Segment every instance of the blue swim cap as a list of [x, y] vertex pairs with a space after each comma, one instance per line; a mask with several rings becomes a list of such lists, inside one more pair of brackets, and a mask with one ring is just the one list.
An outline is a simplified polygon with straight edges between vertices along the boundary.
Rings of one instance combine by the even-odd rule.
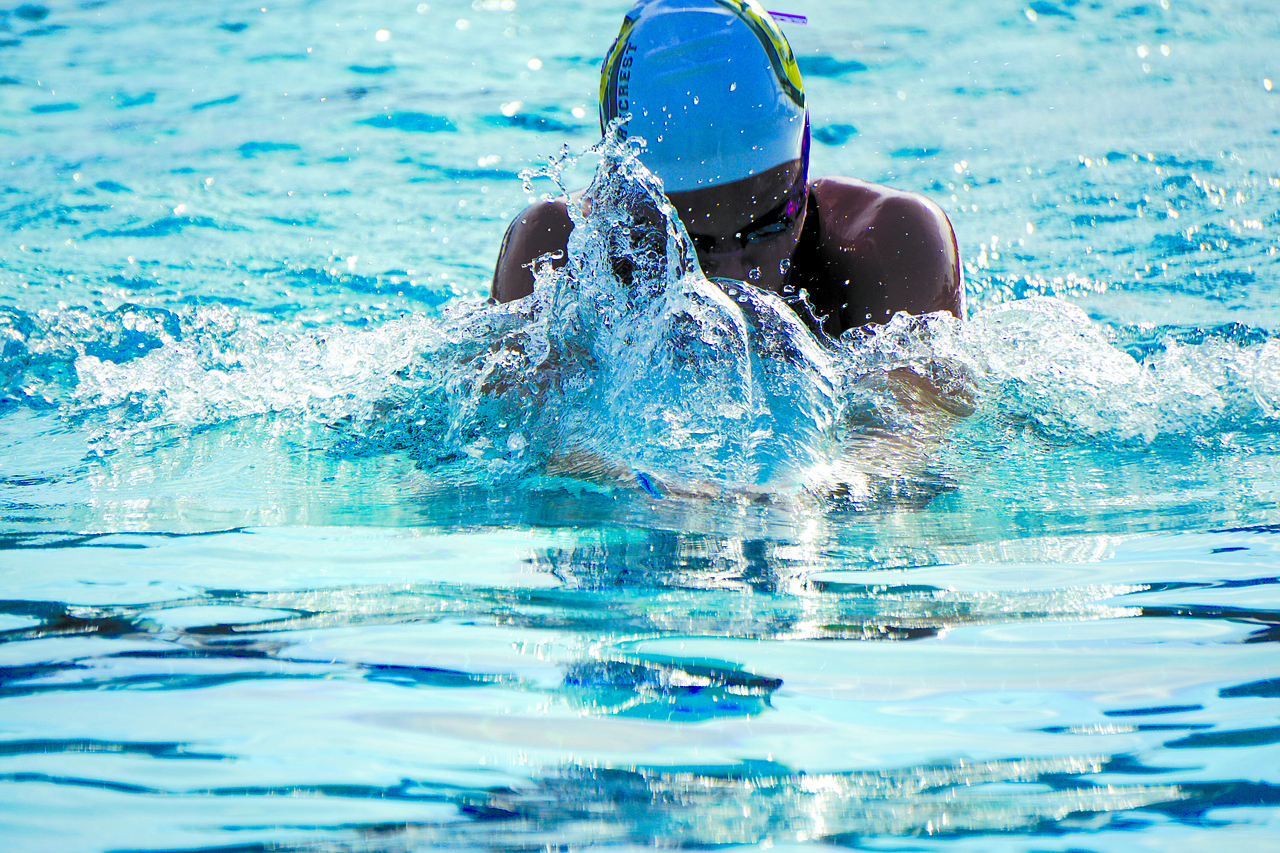
[[640, 0], [627, 15], [602, 67], [600, 115], [602, 129], [617, 116], [631, 114], [620, 130], [625, 137], [643, 137], [647, 145], [641, 161], [662, 180], [666, 191], [690, 190], [740, 180], [805, 156], [807, 127], [803, 86], [791, 47], [773, 19], [755, 0]]

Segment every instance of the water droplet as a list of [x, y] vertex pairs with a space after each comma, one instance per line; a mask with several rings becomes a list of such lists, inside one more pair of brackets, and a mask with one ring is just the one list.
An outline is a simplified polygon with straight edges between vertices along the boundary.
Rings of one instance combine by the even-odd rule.
[[748, 273], [748, 278], [753, 281], [758, 281], [761, 277], [761, 272], [759, 267], [751, 269]]
[[783, 258], [779, 264], [779, 271], [782, 275], [786, 275], [789, 271], [791, 267], [791, 262], [789, 258]]

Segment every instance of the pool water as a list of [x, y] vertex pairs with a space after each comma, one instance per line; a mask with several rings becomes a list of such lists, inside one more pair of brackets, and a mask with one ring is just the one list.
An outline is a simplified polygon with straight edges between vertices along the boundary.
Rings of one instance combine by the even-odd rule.
[[[622, 202], [584, 221], [565, 273], [543, 275], [533, 300], [500, 308], [483, 304], [505, 224], [555, 182], [533, 175], [569, 145], [564, 184], [660, 205], [625, 149], [595, 145], [598, 68], [627, 4], [524, 1], [210, 3], [104, 0], [0, 8], [0, 799], [5, 850], [255, 851], [824, 846], [874, 850], [1280, 850], [1280, 580], [1280, 240], [1280, 10], [1251, 0], [886, 4], [797, 0], [778, 10], [810, 19], [784, 26], [804, 72], [814, 131], [813, 173], [842, 173], [926, 193], [955, 225], [966, 275], [967, 322], [899, 319], [876, 333], [817, 344], [777, 299], [708, 282], [682, 260], [679, 228], [631, 229]], [[929, 373], [960, 403], [933, 407], [897, 380], [904, 368]], [[623, 281], [612, 273], [620, 253], [639, 271]]]

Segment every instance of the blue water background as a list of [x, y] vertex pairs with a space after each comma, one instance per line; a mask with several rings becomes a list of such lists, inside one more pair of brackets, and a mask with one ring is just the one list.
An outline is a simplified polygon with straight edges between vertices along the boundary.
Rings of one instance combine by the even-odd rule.
[[[1280, 13], [1259, 2], [789, 3], [810, 25], [786, 27], [804, 72], [814, 128], [813, 173], [843, 173], [923, 192], [943, 206], [958, 233], [971, 315], [964, 329], [899, 327], [839, 352], [858, 379], [842, 392], [879, 418], [855, 446], [864, 463], [844, 491], [803, 490], [732, 478], [706, 490], [707, 458], [661, 459], [619, 444], [643, 399], [583, 413], [569, 438], [655, 472], [661, 487], [556, 463], [557, 448], [494, 417], [464, 427], [470, 397], [462, 358], [524, 320], [478, 308], [506, 222], [551, 182], [524, 189], [518, 172], [596, 141], [597, 67], [626, 5], [516, 2], [184, 4], [122, 1], [13, 6], [0, 10], [0, 490], [0, 835], [11, 850], [409, 850], [445, 847], [808, 845], [880, 850], [1277, 849], [1277, 507], [1280, 364], [1276, 229], [1280, 224]], [[881, 379], [898, 362], [952, 368], [976, 397], [976, 413], [953, 422], [919, 421]], [[572, 415], [574, 400], [558, 385], [541, 410]], [[586, 156], [566, 180], [585, 186], [595, 161]]]

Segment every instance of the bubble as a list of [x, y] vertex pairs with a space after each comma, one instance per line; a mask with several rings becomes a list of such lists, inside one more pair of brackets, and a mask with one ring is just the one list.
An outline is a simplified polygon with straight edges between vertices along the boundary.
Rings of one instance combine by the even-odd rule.
[[788, 274], [791, 268], [791, 260], [788, 258], [783, 258], [779, 264], [779, 272], [784, 276]]
[[748, 278], [752, 281], [756, 281], [760, 280], [762, 274], [759, 267], [755, 267], [748, 272]]

